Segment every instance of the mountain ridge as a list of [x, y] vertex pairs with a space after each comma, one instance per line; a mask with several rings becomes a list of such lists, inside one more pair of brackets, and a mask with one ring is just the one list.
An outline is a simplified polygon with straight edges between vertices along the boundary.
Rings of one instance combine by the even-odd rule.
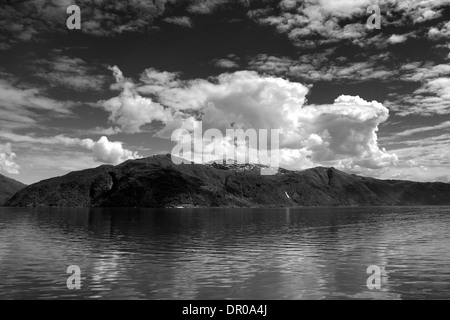
[[73, 172], [63, 176], [45, 180], [29, 186], [15, 194], [6, 204], [7, 206], [30, 207], [207, 207], [285, 207], [308, 206], [370, 206], [393, 205], [450, 205], [450, 184], [435, 182], [424, 183], [401, 180], [381, 180], [344, 173], [333, 168], [320, 167], [299, 171], [280, 169], [278, 174], [271, 176], [261, 176], [258, 165], [186, 164], [174, 165], [170, 155], [158, 155], [149, 158], [130, 160], [116, 166], [106, 165], [96, 168]]
[[20, 182], [0, 174], [0, 205], [2, 205], [17, 192], [22, 189], [26, 187], [26, 185]]

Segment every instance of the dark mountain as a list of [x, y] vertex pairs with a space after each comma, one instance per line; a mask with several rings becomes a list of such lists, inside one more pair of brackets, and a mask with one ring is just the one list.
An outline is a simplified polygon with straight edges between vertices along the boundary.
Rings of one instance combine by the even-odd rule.
[[10, 199], [14, 194], [20, 190], [21, 190], [26, 187], [26, 185], [19, 182], [10, 178], [4, 176], [0, 174], [0, 205], [4, 204], [6, 200]]
[[31, 207], [39, 206], [94, 207], [190, 207], [194, 206], [209, 207], [234, 206], [238, 207], [305, 206], [429, 205], [450, 205], [450, 184], [440, 183], [421, 183], [405, 181], [380, 180], [347, 174], [332, 168], [320, 167], [297, 172], [280, 169], [278, 174], [271, 176], [260, 176], [260, 166], [254, 165], [188, 164], [173, 165], [170, 154], [126, 162], [117, 166], [103, 166], [93, 169], [70, 173], [65, 176], [42, 181], [26, 188], [17, 193], [6, 205]]

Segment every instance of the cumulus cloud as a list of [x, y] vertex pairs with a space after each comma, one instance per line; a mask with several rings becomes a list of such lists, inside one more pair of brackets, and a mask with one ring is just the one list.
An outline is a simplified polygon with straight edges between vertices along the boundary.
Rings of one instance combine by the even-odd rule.
[[120, 96], [104, 101], [100, 101], [99, 104], [104, 110], [110, 113], [109, 120], [112, 124], [118, 126], [122, 132], [131, 133], [136, 133], [140, 132], [143, 125], [156, 121], [160, 121], [166, 123], [171, 117], [170, 111], [168, 110], [160, 104], [152, 101], [152, 99], [141, 96], [136, 90], [135, 84], [129, 79], [124, 78], [122, 72], [115, 66], [110, 68], [113, 72], [117, 82], [117, 84], [113, 87], [121, 90]]
[[[26, 135], [22, 135], [10, 132], [0, 132], [0, 137], [18, 143], [42, 144], [47, 145], [57, 145], [67, 147], [80, 147], [92, 151], [95, 161], [108, 164], [118, 164], [127, 160], [136, 159], [140, 158], [139, 154], [124, 148], [122, 142], [116, 141], [109, 141], [106, 136], [102, 136], [99, 140], [72, 138], [64, 135], [60, 135], [49, 137], [37, 137]], [[0, 150], [3, 153], [8, 154], [8, 150], [12, 160], [15, 156], [10, 149], [10, 145], [7, 144], [5, 148]]]
[[215, 66], [219, 68], [226, 69], [230, 69], [239, 68], [239, 64], [236, 62], [229, 59], [217, 59], [213, 61]]
[[306, 105], [306, 97], [309, 91], [307, 86], [281, 78], [272, 76], [263, 76], [253, 71], [240, 71], [232, 73], [225, 73], [214, 78], [180, 81], [174, 73], [159, 73], [153, 69], [147, 70], [146, 82], [139, 85], [125, 79], [118, 68], [115, 73], [122, 90], [120, 96], [112, 99], [120, 99], [124, 95], [128, 98], [130, 90], [134, 90], [134, 99], [143, 99], [151, 106], [154, 102], [147, 98], [142, 97], [135, 92], [154, 96], [158, 101], [159, 117], [155, 118], [154, 113], [148, 118], [139, 114], [147, 107], [137, 108], [128, 108], [127, 119], [140, 119], [139, 125], [151, 123], [157, 118], [164, 124], [162, 129], [157, 132], [156, 136], [169, 139], [175, 129], [180, 128], [184, 123], [202, 120], [204, 130], [215, 129], [224, 132], [228, 129], [279, 129], [281, 133], [280, 142], [282, 157], [291, 161], [288, 166], [298, 168], [322, 164], [343, 164], [347, 167], [357, 167], [379, 168], [395, 164], [397, 157], [378, 147], [377, 134], [378, 126], [388, 119], [389, 113], [388, 109], [376, 101], [369, 102], [359, 97], [339, 96], [334, 103], [329, 105]]
[[19, 166], [15, 161], [16, 155], [12, 150], [10, 142], [5, 144], [0, 144], [0, 171], [4, 171], [11, 174], [18, 174], [19, 172]]
[[[296, 0], [282, 0], [279, 6], [279, 10], [265, 10], [257, 9], [249, 11], [248, 16], [260, 24], [273, 26], [281, 33], [286, 34], [295, 45], [309, 47], [343, 41], [351, 41], [364, 47], [369, 43], [375, 42], [377, 46], [382, 45], [384, 41], [374, 41], [365, 37], [372, 32], [365, 27], [365, 22], [368, 17], [367, 8], [374, 3], [380, 7], [383, 17], [383, 26], [404, 26], [412, 23], [416, 25], [442, 17], [443, 7], [449, 4], [447, 0], [426, 1], [404, 0], [406, 1], [386, 0], [373, 1], [369, 0], [310, 0], [306, 1]], [[431, 30], [431, 34], [436, 34], [436, 30]]]
[[388, 109], [381, 104], [375, 101], [369, 102], [359, 97], [347, 96], [343, 95], [336, 99], [333, 105], [308, 106], [304, 109], [303, 122], [303, 126], [310, 129], [308, 139], [315, 138], [315, 141], [309, 148], [313, 151], [311, 155], [313, 160], [317, 162], [326, 162], [346, 158], [352, 159], [346, 164], [351, 167], [357, 165], [361, 167], [374, 168], [380, 168], [394, 164], [398, 159], [396, 155], [387, 153], [386, 150], [378, 148], [378, 141], [377, 133], [379, 125], [387, 120], [389, 115]]
[[226, 73], [218, 76], [213, 82], [200, 79], [185, 82], [182, 86], [168, 89], [158, 93], [158, 98], [160, 102], [175, 111], [183, 111], [190, 114], [191, 110], [195, 110], [201, 118], [206, 128], [215, 128], [222, 130], [229, 128], [238, 128], [245, 129], [249, 128], [262, 129], [279, 128], [282, 123], [285, 129], [294, 127], [296, 121], [295, 115], [306, 101], [307, 87], [301, 84], [292, 82], [281, 78], [271, 77], [263, 77], [252, 71], [239, 71], [234, 73]]
[[110, 164], [118, 164], [128, 160], [136, 159], [140, 158], [137, 152], [133, 152], [129, 150], [123, 148], [123, 143], [119, 142], [113, 142], [109, 141], [107, 137], [103, 136], [96, 142], [90, 139], [85, 139], [80, 142], [80, 145], [85, 147], [93, 151], [94, 155], [94, 159], [99, 162]]
[[359, 11], [361, 7], [368, 7], [373, 2], [370, 0], [320, 0], [316, 2], [324, 12], [329, 13], [334, 13], [340, 16], [348, 17]]
[[[367, 31], [364, 24], [360, 23], [349, 23], [344, 26], [340, 25], [339, 20], [349, 18], [356, 14], [363, 15], [370, 2], [369, 0], [343, 1], [324, 1], [320, 0], [304, 1], [290, 1], [282, 1], [280, 5], [281, 13], [276, 15], [272, 15], [258, 14], [254, 19], [261, 24], [274, 26], [279, 32], [287, 34], [294, 44], [310, 46], [314, 46], [319, 42], [323, 44], [348, 39], [357, 39], [365, 36]], [[310, 40], [311, 35], [320, 36], [320, 39], [313, 41]], [[254, 16], [251, 12], [249, 15]]]
[[449, 38], [450, 36], [450, 22], [446, 22], [441, 28], [437, 27], [434, 27], [430, 28], [428, 34], [429, 38], [434, 39]]
[[151, 92], [165, 89], [166, 88], [179, 86], [181, 82], [178, 80], [180, 73], [175, 72], [159, 71], [153, 68], [148, 68], [141, 74], [140, 81], [144, 83], [147, 86], [139, 86], [139, 91], [143, 92], [147, 91]]
[[388, 40], [389, 42], [393, 44], [402, 43], [406, 41], [407, 40], [407, 36], [405, 35], [399, 35], [393, 34], [395, 35], [390, 36]]

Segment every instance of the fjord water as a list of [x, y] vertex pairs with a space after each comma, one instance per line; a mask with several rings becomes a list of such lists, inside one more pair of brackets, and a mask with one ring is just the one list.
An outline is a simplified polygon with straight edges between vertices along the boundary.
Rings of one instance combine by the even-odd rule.
[[[450, 207], [383, 207], [379, 208], [216, 209], [45, 209], [0, 208], [0, 299], [295, 299], [450, 299]], [[81, 290], [69, 290], [66, 285], [67, 267], [75, 264], [81, 268]], [[380, 289], [368, 290], [366, 283], [368, 278], [367, 269], [371, 264], [383, 268]]]

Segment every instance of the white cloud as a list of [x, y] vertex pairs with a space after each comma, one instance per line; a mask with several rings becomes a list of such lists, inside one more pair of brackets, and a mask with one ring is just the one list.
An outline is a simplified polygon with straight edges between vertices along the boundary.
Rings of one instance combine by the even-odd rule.
[[362, 79], [381, 79], [385, 80], [397, 75], [398, 71], [386, 67], [382, 61], [387, 58], [385, 54], [374, 55], [361, 62], [350, 62], [344, 57], [331, 58], [332, 50], [319, 53], [309, 54], [305, 54], [294, 60], [288, 57], [279, 57], [262, 54], [252, 58], [249, 63], [250, 68], [265, 73], [305, 80], [312, 82], [321, 81], [359, 81]]
[[406, 94], [391, 94], [385, 104], [398, 115], [402, 116], [415, 115], [424, 115], [426, 116], [438, 114], [450, 114], [450, 65], [446, 64], [435, 64], [431, 62], [414, 62], [405, 64], [399, 68], [401, 74], [400, 78], [404, 81], [410, 81], [419, 82], [420, 86], [414, 92]]
[[[307, 106], [303, 108], [303, 127], [308, 128], [309, 138], [313, 137], [317, 141], [314, 145], [309, 147], [313, 151], [311, 155], [312, 160], [318, 163], [337, 162], [339, 165], [345, 163], [348, 168], [356, 166], [374, 169], [394, 165], [398, 159], [395, 154], [387, 153], [386, 150], [378, 148], [378, 140], [377, 133], [379, 125], [387, 120], [389, 115], [388, 109], [376, 101], [368, 102], [359, 97], [345, 96], [340, 97], [331, 105]], [[316, 139], [318, 135], [321, 139]]]
[[389, 168], [377, 173], [382, 177], [389, 177], [399, 179], [403, 179], [419, 181], [435, 181], [450, 182], [450, 151], [448, 147], [450, 142], [450, 138], [448, 134], [442, 134], [444, 135], [428, 137], [425, 139], [419, 138], [408, 141], [401, 141], [404, 147], [392, 150], [403, 160], [397, 168]]
[[120, 142], [113, 142], [109, 141], [107, 137], [103, 136], [96, 142], [90, 139], [85, 139], [80, 142], [80, 145], [85, 147], [93, 151], [95, 160], [103, 163], [112, 164], [118, 164], [123, 162], [127, 160], [131, 160], [140, 158], [137, 152], [133, 152], [123, 148], [123, 144]]
[[318, 4], [322, 10], [326, 13], [330, 13], [345, 17], [349, 17], [356, 13], [360, 12], [362, 8], [367, 8], [373, 2], [370, 0], [318, 0]]
[[99, 104], [104, 110], [110, 113], [109, 120], [113, 125], [119, 126], [122, 132], [131, 133], [136, 133], [140, 132], [143, 125], [158, 121], [165, 123], [171, 119], [171, 112], [165, 108], [160, 104], [153, 101], [149, 98], [143, 97], [137, 92], [135, 84], [130, 79], [125, 79], [121, 71], [116, 66], [111, 68], [118, 83], [113, 87], [121, 90], [120, 96], [104, 101], [100, 101]]
[[403, 35], [398, 35], [394, 34], [387, 40], [392, 44], [402, 43], [405, 42], [407, 40], [407, 36]]
[[417, 12], [414, 18], [414, 23], [419, 23], [434, 19], [439, 17], [442, 14], [438, 11], [433, 10], [426, 8], [420, 8]]
[[61, 102], [45, 97], [39, 89], [35, 88], [21, 88], [13, 85], [4, 80], [0, 80], [0, 107], [9, 110], [23, 111], [28, 110], [33, 110], [51, 111], [56, 113], [68, 115], [72, 113], [69, 110], [70, 105], [66, 103]]
[[407, 71], [403, 77], [403, 80], [422, 81], [428, 81], [428, 80], [446, 75], [450, 75], [450, 65], [446, 64], [441, 64], [435, 65], [431, 63], [411, 63], [403, 66], [403, 68]]
[[182, 17], [169, 17], [164, 19], [165, 22], [181, 26], [183, 27], [192, 28], [193, 25], [191, 20], [189, 17], [185, 16], [180, 16]]
[[[277, 9], [271, 1], [254, 1], [256, 7], [248, 12], [248, 16], [262, 24], [272, 25], [281, 32], [287, 34], [294, 43], [312, 46], [319, 43], [361, 39], [368, 33], [363, 23], [342, 25], [343, 19], [360, 19], [364, 21], [367, 16], [366, 10], [369, 5], [376, 4], [380, 6], [383, 14], [383, 25], [404, 25], [411, 22], [417, 24], [441, 17], [443, 12], [443, 7], [448, 4], [448, 0], [419, 1], [414, 0], [316, 0], [282, 0]], [[179, 11], [178, 0], [138, 0], [128, 1], [78, 0], [77, 4], [83, 13], [82, 32], [98, 36], [112, 36], [128, 32], [150, 32], [158, 29], [155, 23], [159, 19], [187, 27], [192, 26], [188, 14], [201, 15], [211, 14], [220, 9], [238, 5], [248, 9], [252, 0], [183, 0], [187, 13]], [[0, 36], [1, 48], [6, 49], [20, 41], [38, 40], [41, 35], [57, 30], [64, 23], [67, 16], [65, 9], [74, 2], [70, 0], [51, 1], [39, 0], [12, 2], [5, 5], [0, 14], [0, 26], [7, 34]], [[307, 38], [313, 34], [322, 36], [322, 40], [312, 41]], [[180, 16], [171, 16], [174, 12]]]
[[239, 68], [239, 64], [237, 62], [227, 59], [216, 59], [218, 60], [214, 60], [214, 65], [219, 68], [228, 69], [230, 69]]
[[435, 27], [430, 28], [428, 34], [429, 37], [433, 39], [447, 38], [450, 37], [450, 22], [445, 23], [441, 28]]
[[158, 92], [158, 98], [161, 104], [169, 107], [175, 111], [188, 113], [194, 111], [200, 114], [206, 129], [212, 127], [222, 130], [229, 128], [253, 128], [257, 129], [264, 128], [279, 128], [281, 123], [286, 130], [294, 127], [296, 121], [294, 116], [305, 102], [308, 88], [301, 84], [292, 82], [281, 78], [271, 77], [261, 77], [256, 72], [248, 71], [240, 71], [233, 73], [226, 73], [219, 76], [212, 82], [200, 79], [185, 82], [179, 87], [171, 88]]
[[16, 154], [12, 151], [11, 144], [9, 143], [5, 143], [7, 144], [0, 144], [0, 171], [4, 171], [11, 174], [18, 174], [19, 172], [19, 165], [15, 163]]
[[394, 97], [396, 101], [394, 102], [388, 102], [388, 105], [391, 109], [396, 111], [398, 115], [402, 116], [415, 115], [420, 115], [427, 116], [439, 114], [450, 114], [450, 77], [441, 77], [429, 79], [425, 77], [422, 86], [411, 94], [398, 97]]
[[222, 6], [227, 4], [230, 3], [236, 3], [240, 4], [244, 6], [248, 6], [251, 0], [197, 0], [193, 0], [191, 5], [187, 8], [190, 13], [199, 14], [210, 14]]
[[[286, 33], [294, 44], [311, 47], [315, 47], [318, 42], [322, 44], [347, 39], [357, 39], [365, 36], [367, 31], [363, 23], [355, 24], [347, 24], [343, 27], [339, 23], [342, 18], [348, 18], [356, 14], [362, 15], [367, 7], [370, 1], [366, 0], [346, 1], [333, 1], [312, 0], [310, 1], [283, 1], [280, 6], [282, 12], [278, 15], [264, 15], [264, 12], [255, 18], [259, 23], [274, 26], [280, 33]], [[320, 36], [320, 40], [311, 41], [308, 39], [311, 35]]]
[[[159, 86], [155, 87], [149, 86], [149, 81], [140, 88], [136, 89], [137, 85], [133, 84], [133, 89], [155, 95], [157, 99], [167, 113], [162, 122], [166, 125], [156, 135], [163, 138], [170, 138], [173, 131], [181, 126], [182, 120], [202, 120], [204, 130], [212, 128], [225, 132], [228, 128], [251, 129], [281, 129], [281, 147], [284, 153], [283, 157], [291, 159], [294, 155], [303, 156], [295, 164], [296, 168], [321, 164], [345, 163], [347, 167], [360, 167], [379, 168], [395, 164], [397, 157], [378, 147], [377, 136], [378, 126], [388, 118], [390, 111], [377, 101], [369, 102], [359, 97], [341, 96], [332, 105], [305, 105], [309, 89], [304, 85], [277, 77], [262, 76], [253, 71], [241, 71], [223, 74], [213, 79], [207, 80], [199, 79], [187, 81], [176, 80], [173, 75], [163, 74], [158, 77], [152, 69], [152, 79], [158, 79]], [[117, 80], [124, 82], [124, 78], [119, 76]], [[142, 110], [129, 109], [138, 113]], [[145, 119], [145, 115], [138, 118]], [[132, 119], [136, 116], [129, 115]], [[151, 123], [151, 117], [147, 123]]]
[[[416, 25], [442, 16], [443, 6], [448, 4], [448, 0], [421, 1], [411, 0], [380, 0], [376, 1], [370, 0], [310, 0], [306, 1], [296, 0], [285, 0], [280, 3], [279, 11], [254, 10], [249, 12], [249, 17], [262, 24], [274, 26], [281, 33], [287, 34], [289, 38], [295, 45], [314, 48], [318, 45], [338, 42], [342, 40], [349, 40], [364, 47], [368, 43], [376, 42], [378, 46], [383, 45], [384, 39], [367, 39], [366, 35], [370, 33], [364, 24], [369, 15], [366, 10], [371, 5], [377, 5], [381, 8], [383, 26], [403, 26], [409, 24], [411, 19]], [[359, 23], [342, 23], [345, 19], [361, 20]], [[435, 29], [431, 33], [436, 34]], [[312, 35], [315, 39], [311, 40]]]
[[397, 136], [410, 136], [419, 133], [434, 131], [450, 128], [450, 121], [446, 121], [437, 125], [431, 126], [423, 126], [415, 128], [402, 131], [395, 134], [394, 137]]
[[[141, 0], [134, 0], [125, 2], [117, 0], [106, 1], [100, 0], [77, 0], [76, 3], [81, 9], [82, 15], [82, 32], [100, 36], [108, 36], [120, 34], [126, 32], [141, 32], [151, 30], [155, 18], [161, 17], [165, 11], [167, 3], [174, 3], [176, 0], [159, 0], [155, 1]], [[60, 0], [56, 1], [38, 0], [11, 2], [3, 5], [0, 14], [0, 27], [10, 35], [10, 42], [37, 40], [41, 36], [49, 32], [62, 32], [61, 26], [65, 26], [67, 15], [66, 11], [67, 7], [74, 4], [74, 0]]]
[[73, 116], [71, 109], [73, 106], [73, 102], [59, 101], [44, 96], [42, 91], [37, 88], [31, 88], [19, 87], [5, 80], [0, 79], [0, 128], [5, 129], [28, 128], [37, 125], [43, 118], [44, 113], [48, 119], [60, 117], [69, 117]]
[[[94, 160], [102, 163], [113, 164], [118, 164], [127, 160], [140, 158], [137, 152], [134, 152], [124, 148], [122, 142], [114, 141], [116, 142], [109, 141], [106, 136], [101, 137], [97, 142], [91, 139], [85, 139], [73, 138], [61, 135], [50, 137], [37, 137], [25, 135], [21, 135], [10, 132], [0, 132], [0, 136], [4, 139], [18, 143], [27, 143], [32, 145], [36, 144], [51, 145], [57, 145], [71, 148], [80, 147], [92, 151], [94, 156]], [[15, 157], [14, 153], [12, 157]]]
[[[161, 72], [153, 68], [148, 68], [141, 74], [140, 81], [148, 85], [148, 91], [151, 92], [154, 90], [158, 91], [158, 88], [162, 89], [170, 87], [176, 87], [180, 85], [180, 81], [178, 79], [181, 73], [173, 72], [169, 72], [165, 71]], [[145, 87], [141, 86], [138, 88], [140, 92], [146, 92]]]

